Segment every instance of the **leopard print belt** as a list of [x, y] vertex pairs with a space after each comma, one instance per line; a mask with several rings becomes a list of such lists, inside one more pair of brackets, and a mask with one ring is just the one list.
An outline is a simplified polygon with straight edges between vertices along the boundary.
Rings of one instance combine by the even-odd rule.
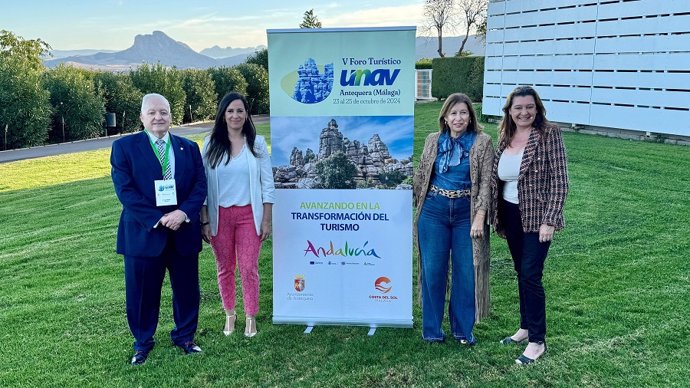
[[472, 194], [470, 189], [460, 190], [452, 190], [442, 189], [434, 185], [430, 185], [430, 191], [451, 199], [455, 199], [459, 198], [468, 197]]

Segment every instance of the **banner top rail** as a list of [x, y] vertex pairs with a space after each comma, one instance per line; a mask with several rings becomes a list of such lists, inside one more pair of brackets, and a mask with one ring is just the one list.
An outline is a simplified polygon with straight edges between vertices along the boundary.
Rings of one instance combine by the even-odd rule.
[[325, 32], [351, 32], [362, 31], [366, 32], [373, 31], [401, 31], [416, 30], [417, 26], [393, 26], [389, 27], [352, 27], [320, 28], [300, 28], [278, 29], [266, 29], [267, 34], [276, 33], [302, 33]]

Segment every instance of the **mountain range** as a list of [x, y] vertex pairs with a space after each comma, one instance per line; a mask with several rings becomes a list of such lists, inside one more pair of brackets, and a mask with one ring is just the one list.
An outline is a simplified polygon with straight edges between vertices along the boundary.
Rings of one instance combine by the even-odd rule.
[[[53, 59], [44, 60], [47, 67], [54, 67], [60, 64], [65, 63], [80, 67], [114, 71], [126, 71], [143, 63], [160, 63], [167, 66], [174, 66], [181, 69], [190, 68], [204, 69], [212, 67], [233, 66], [244, 62], [247, 57], [266, 47], [264, 46], [241, 48], [223, 48], [216, 46], [196, 52], [183, 42], [176, 41], [161, 31], [155, 31], [151, 34], [137, 35], [132, 46], [124, 50], [115, 52], [91, 50], [53, 51]], [[437, 39], [433, 37], [416, 37], [416, 59], [438, 57], [437, 51]], [[462, 37], [445, 37], [443, 41], [445, 55], [452, 56], [459, 47]], [[484, 55], [484, 44], [474, 36], [470, 36], [465, 49], [476, 55]], [[76, 55], [64, 55], [63, 53]]]

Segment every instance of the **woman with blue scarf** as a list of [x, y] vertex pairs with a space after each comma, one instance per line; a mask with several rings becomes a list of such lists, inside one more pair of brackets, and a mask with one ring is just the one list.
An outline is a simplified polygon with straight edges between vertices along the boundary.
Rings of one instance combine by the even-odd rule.
[[[463, 345], [472, 346], [477, 342], [472, 330], [476, 322], [489, 314], [489, 235], [490, 183], [494, 154], [491, 138], [482, 132], [470, 99], [464, 94], [456, 93], [447, 98], [441, 110], [438, 121], [440, 130], [427, 136], [419, 166], [414, 176], [414, 191], [416, 207], [416, 241], [419, 251], [419, 281], [422, 303], [422, 338], [429, 342], [443, 342], [445, 337], [442, 327], [447, 289], [451, 289], [448, 310], [451, 335]], [[449, 261], [451, 274], [448, 285]]]

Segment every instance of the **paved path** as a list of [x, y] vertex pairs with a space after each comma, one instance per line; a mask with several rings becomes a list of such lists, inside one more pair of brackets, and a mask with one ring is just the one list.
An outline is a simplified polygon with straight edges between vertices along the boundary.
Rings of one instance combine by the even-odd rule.
[[[113, 142], [123, 136], [116, 135], [114, 136], [71, 142], [6, 151], [0, 151], [0, 163], [43, 157], [48, 156], [94, 150], [105, 148], [110, 148]], [[177, 127], [173, 127], [170, 131], [174, 134], [186, 137], [197, 134], [202, 134], [210, 131], [213, 124], [212, 122], [205, 122]], [[253, 117], [255, 124], [268, 123], [268, 116], [261, 115]]]

